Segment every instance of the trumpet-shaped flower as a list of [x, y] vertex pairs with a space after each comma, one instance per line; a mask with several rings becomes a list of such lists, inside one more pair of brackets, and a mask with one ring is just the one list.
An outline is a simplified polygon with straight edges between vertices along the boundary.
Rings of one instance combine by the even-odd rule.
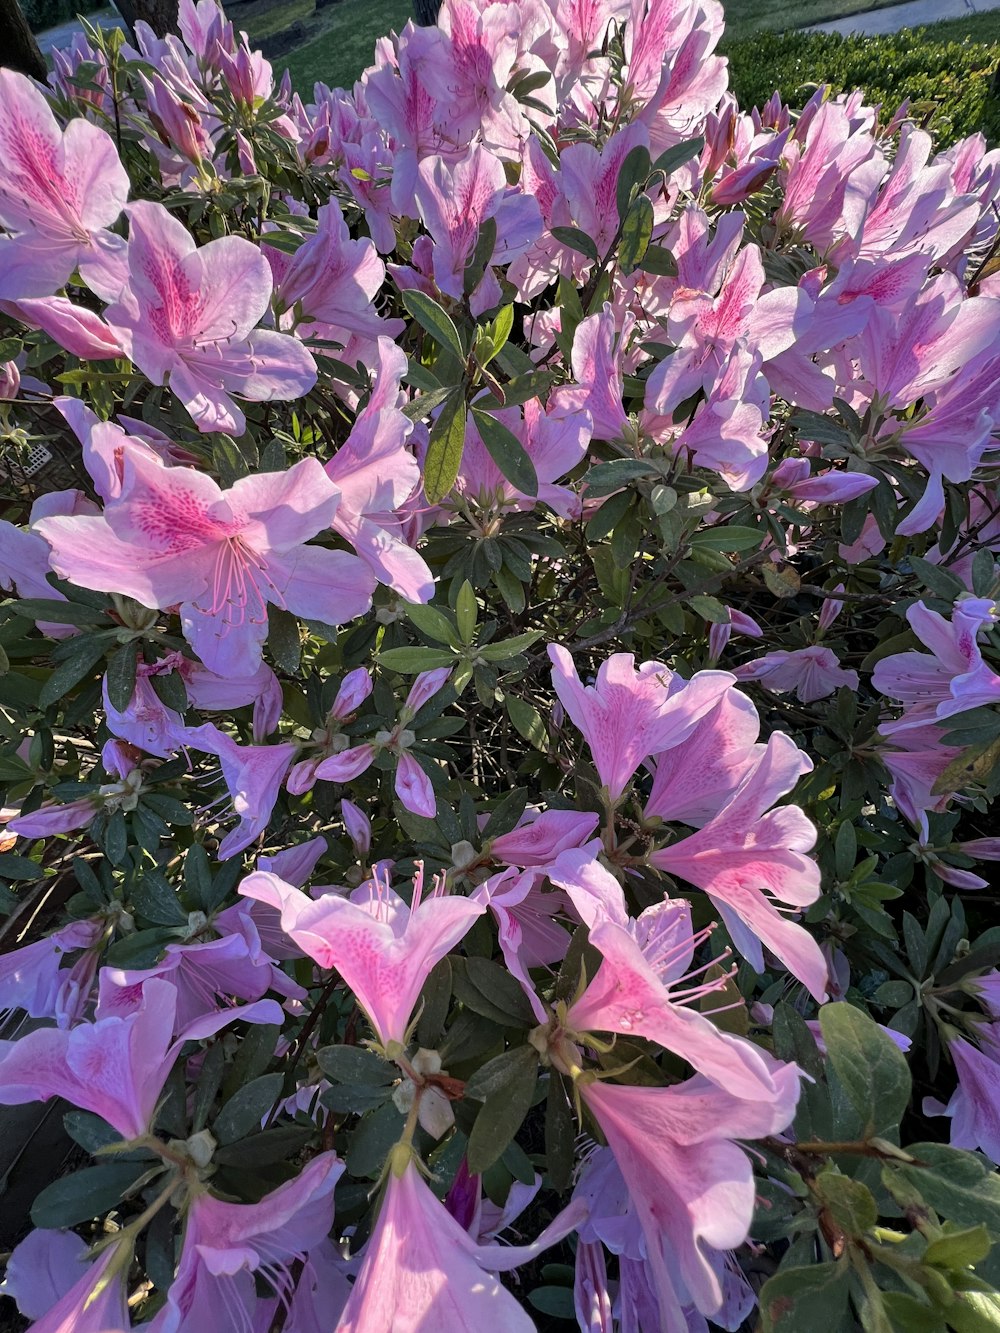
[[77, 268], [85, 282], [103, 299], [115, 299], [125, 278], [124, 241], [106, 229], [118, 219], [127, 199], [129, 180], [110, 135], [85, 119], [76, 118], [62, 131], [44, 95], [30, 79], [7, 68], [0, 70], [0, 157], [4, 164], [0, 193], [0, 223], [10, 235], [0, 238], [0, 298], [10, 300], [50, 296], [63, 286]]
[[759, 1137], [781, 1131], [792, 1121], [799, 1093], [799, 1072], [795, 1065], [772, 1063], [774, 1092], [744, 1101], [699, 1076], [667, 1089], [591, 1082], [580, 1087], [584, 1101], [600, 1126], [617, 1161], [643, 1229], [647, 1255], [660, 1305], [660, 1327], [666, 1333], [684, 1333], [688, 1328], [672, 1277], [675, 1269], [696, 1308], [709, 1316], [723, 1305], [723, 1288], [706, 1249], [729, 1250], [745, 1241], [753, 1215], [755, 1191], [751, 1162], [732, 1139]]
[[816, 830], [800, 809], [791, 806], [769, 809], [813, 764], [784, 733], [776, 733], [729, 801], [697, 833], [651, 853], [649, 863], [705, 890], [719, 911], [737, 948], [758, 971], [763, 971], [762, 941], [820, 1002], [826, 997], [827, 965], [817, 942], [803, 927], [785, 918], [771, 899], [798, 909], [809, 906], [820, 894], [819, 866], [806, 855], [815, 844]]
[[486, 910], [485, 904], [466, 898], [442, 895], [440, 880], [431, 895], [424, 899], [422, 868], [415, 878], [410, 906], [376, 875], [346, 899], [330, 893], [315, 901], [272, 874], [256, 872], [240, 884], [241, 894], [280, 909], [283, 931], [323, 968], [336, 968], [363, 1008], [383, 1045], [406, 1041], [406, 1030], [423, 984], [434, 965], [462, 939], [478, 916]]
[[535, 1324], [495, 1275], [527, 1262], [575, 1229], [586, 1217], [586, 1206], [579, 1201], [572, 1203], [530, 1244], [522, 1246], [479, 1245], [435, 1196], [412, 1161], [398, 1173], [391, 1170], [378, 1217], [350, 1297], [337, 1325], [338, 1333], [418, 1333], [433, 1328], [455, 1333], [480, 1333], [487, 1326], [496, 1333], [530, 1333]]
[[299, 1175], [252, 1204], [231, 1203], [201, 1193], [190, 1207], [176, 1279], [170, 1287], [166, 1304], [150, 1325], [150, 1333], [199, 1333], [203, 1330], [250, 1328], [258, 1308], [253, 1275], [263, 1275], [286, 1302], [296, 1288], [288, 1265], [325, 1240], [334, 1219], [333, 1191], [345, 1165], [329, 1151], [311, 1159]]
[[271, 269], [258, 248], [243, 238], [228, 235], [198, 248], [188, 229], [161, 205], [143, 201], [130, 206], [129, 281], [104, 315], [131, 358], [155, 384], [167, 383], [202, 431], [226, 431], [239, 435], [245, 430], [245, 417], [230, 396], [233, 392], [253, 401], [300, 398], [315, 385], [316, 369], [311, 355], [295, 337], [256, 328], [268, 306], [272, 291]]
[[264, 1023], [281, 1022], [282, 1011], [274, 1001], [263, 1000], [247, 1006], [207, 1014], [172, 1039], [178, 991], [169, 982], [156, 978], [144, 983], [141, 1006], [124, 1017], [112, 1016], [66, 1030], [40, 1028], [14, 1041], [0, 1043], [0, 1104], [17, 1105], [61, 1096], [74, 1105], [101, 1116], [129, 1140], [149, 1131], [165, 1081], [185, 1041], [202, 1039], [238, 1020]]
[[167, 467], [142, 452], [126, 448], [120, 494], [106, 505], [103, 515], [45, 518], [36, 527], [52, 547], [52, 567], [79, 586], [128, 595], [147, 607], [165, 609], [180, 604], [183, 631], [208, 668], [226, 676], [251, 676], [259, 667], [269, 603], [324, 623], [339, 623], [363, 613], [369, 606], [375, 580], [360, 562], [350, 554], [304, 545], [308, 538], [330, 526], [340, 495], [316, 460], [305, 458], [283, 473], [264, 473], [241, 478], [225, 492], [208, 476], [191, 468]]
[[555, 644], [547, 649], [553, 665], [553, 685], [568, 715], [587, 740], [598, 773], [612, 800], [618, 801], [643, 759], [681, 741], [717, 702], [734, 678], [726, 672], [702, 671], [686, 682], [660, 662], [644, 662], [637, 670], [632, 654], [614, 654], [601, 664], [594, 686], [582, 685], [568, 650]]

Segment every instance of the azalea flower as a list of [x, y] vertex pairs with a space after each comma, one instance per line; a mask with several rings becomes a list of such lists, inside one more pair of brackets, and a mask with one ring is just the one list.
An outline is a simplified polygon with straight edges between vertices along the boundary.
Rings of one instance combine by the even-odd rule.
[[213, 1012], [191, 1024], [172, 1041], [178, 992], [170, 982], [155, 978], [144, 983], [140, 1006], [124, 1017], [112, 1016], [64, 1030], [39, 1027], [14, 1041], [0, 1042], [0, 1104], [18, 1105], [60, 1096], [79, 1108], [94, 1112], [116, 1128], [128, 1140], [148, 1133], [166, 1080], [186, 1040], [200, 1040], [238, 1020], [262, 1023], [281, 1023], [282, 1011], [274, 1001], [262, 1000], [250, 1005]]
[[210, 477], [191, 468], [167, 467], [137, 451], [126, 449], [120, 494], [106, 504], [103, 515], [44, 518], [35, 527], [52, 546], [52, 567], [79, 586], [131, 596], [146, 607], [165, 609], [179, 604], [184, 633], [208, 668], [220, 675], [250, 676], [258, 669], [267, 628], [267, 607], [270, 602], [304, 617], [335, 624], [362, 614], [370, 603], [375, 580], [353, 555], [304, 544], [331, 523], [340, 495], [316, 460], [306, 457], [283, 473], [264, 473], [242, 478], [223, 491]]
[[410, 906], [389, 887], [387, 876], [376, 875], [346, 898], [330, 893], [315, 901], [274, 875], [257, 872], [242, 880], [240, 894], [280, 909], [282, 930], [322, 967], [337, 970], [365, 1012], [383, 1046], [398, 1043], [405, 1045], [408, 1025], [422, 987], [431, 970], [465, 935], [475, 919], [486, 910], [482, 903], [466, 898], [443, 895], [440, 879], [429, 897], [423, 898], [423, 873], [418, 870]]
[[567, 649], [551, 644], [547, 652], [553, 664], [553, 685], [565, 710], [587, 741], [597, 770], [611, 800], [617, 802], [643, 759], [683, 739], [732, 683], [732, 675], [717, 671], [702, 671], [686, 682], [660, 662], [646, 662], [636, 669], [632, 654], [614, 654], [600, 665], [594, 686], [583, 686]]
[[187, 228], [160, 204], [142, 201], [129, 206], [128, 281], [104, 316], [131, 359], [155, 385], [169, 382], [172, 392], [185, 405], [200, 430], [243, 434], [246, 419], [231, 397], [233, 393], [254, 401], [301, 398], [314, 387], [317, 372], [311, 355], [295, 337], [256, 328], [266, 311], [272, 294], [271, 270], [258, 247], [238, 236], [220, 237], [199, 249]]
[[106, 229], [119, 218], [127, 198], [130, 182], [109, 133], [78, 116], [62, 131], [44, 95], [28, 77], [9, 69], [0, 69], [0, 156], [5, 164], [0, 196], [0, 224], [10, 234], [0, 238], [0, 298], [11, 300], [50, 296], [63, 286], [77, 268], [83, 280], [103, 299], [114, 299], [125, 278], [124, 241]]
[[505, 1246], [477, 1243], [435, 1196], [405, 1149], [406, 1163], [400, 1170], [390, 1169], [380, 1210], [350, 1297], [337, 1325], [338, 1333], [420, 1333], [429, 1328], [447, 1329], [451, 1333], [481, 1333], [485, 1324], [497, 1333], [531, 1333], [535, 1323], [495, 1275], [526, 1263], [571, 1232], [587, 1214], [582, 1202], [571, 1204], [528, 1246]]

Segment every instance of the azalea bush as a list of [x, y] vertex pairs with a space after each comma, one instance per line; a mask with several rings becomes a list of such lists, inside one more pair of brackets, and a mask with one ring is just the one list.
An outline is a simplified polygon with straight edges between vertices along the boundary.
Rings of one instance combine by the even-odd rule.
[[181, 2], [181, 37], [92, 33], [61, 55], [48, 89], [0, 71], [0, 412], [5, 519], [0, 525], [0, 775], [5, 787], [0, 1005], [26, 1019], [0, 1047], [0, 1104], [60, 1102], [73, 1168], [42, 1182], [2, 1288], [41, 1333], [483, 1329], [686, 1330], [986, 1330], [1000, 1319], [999, 932], [990, 915], [1000, 771], [1000, 435], [1000, 156], [975, 135], [943, 151], [901, 110], [818, 91], [804, 108], [741, 109], [729, 93], [715, 0], [444, 2], [439, 26], [385, 38], [356, 88], [294, 96], [208, 0]]

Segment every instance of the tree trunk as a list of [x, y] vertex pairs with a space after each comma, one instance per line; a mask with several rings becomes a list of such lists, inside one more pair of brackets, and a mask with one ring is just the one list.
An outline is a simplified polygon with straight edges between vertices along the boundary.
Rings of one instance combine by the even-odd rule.
[[437, 21], [441, 0], [412, 0], [415, 21], [418, 26], [434, 26]]
[[0, 65], [13, 69], [42, 81], [46, 80], [48, 74], [46, 63], [17, 0], [0, 0]]
[[134, 33], [136, 21], [143, 20], [159, 38], [178, 31], [178, 0], [113, 0], [115, 7], [130, 30]]

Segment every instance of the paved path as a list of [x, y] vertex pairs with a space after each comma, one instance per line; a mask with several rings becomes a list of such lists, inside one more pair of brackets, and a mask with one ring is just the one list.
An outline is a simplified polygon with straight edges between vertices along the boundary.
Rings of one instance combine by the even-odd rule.
[[[853, 33], [872, 35], [891, 33], [903, 28], [911, 28], [947, 19], [961, 18], [993, 10], [1000, 10], [1000, 0], [909, 0], [909, 2], [832, 21], [813, 25], [805, 30], [846, 34]], [[997, 35], [1000, 39], [1000, 15], [998, 15]]]
[[[75, 35], [83, 32], [82, 24], [74, 20], [37, 34], [36, 39], [43, 55], [49, 55], [53, 49], [60, 49], [70, 45]], [[105, 29], [124, 28], [125, 26], [115, 10], [108, 9], [99, 11], [88, 16], [88, 22]]]

